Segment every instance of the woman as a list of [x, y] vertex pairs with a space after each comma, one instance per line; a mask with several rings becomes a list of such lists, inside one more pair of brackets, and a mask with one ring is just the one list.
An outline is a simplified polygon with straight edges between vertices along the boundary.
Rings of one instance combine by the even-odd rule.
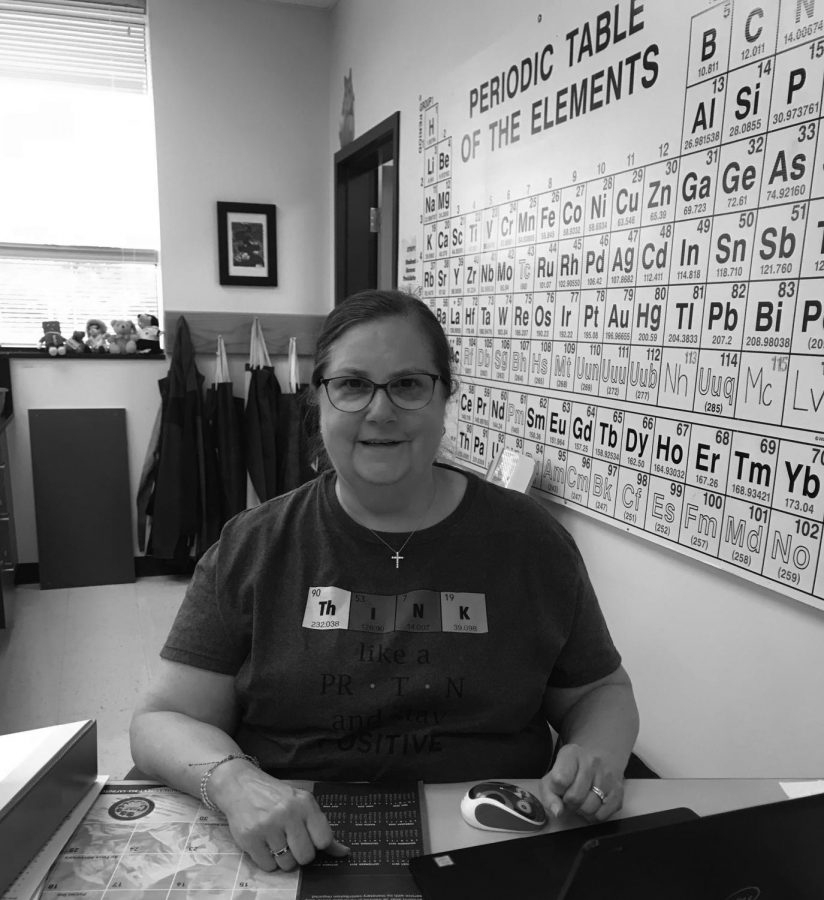
[[[144, 772], [203, 799], [226, 814], [235, 841], [264, 869], [289, 869], [312, 860], [318, 848], [339, 856], [346, 853], [310, 794], [292, 788], [280, 779], [465, 781], [505, 777], [541, 777], [545, 803], [556, 816], [565, 806], [593, 820], [604, 820], [622, 806], [622, 775], [639, 728], [634, 698], [574, 543], [541, 503], [449, 466], [435, 464], [448, 399], [454, 388], [448, 342], [434, 315], [420, 300], [402, 293], [369, 291], [354, 296], [331, 312], [319, 339], [312, 382], [320, 418], [320, 434], [332, 468], [307, 485], [235, 517], [199, 564], [163, 652], [159, 676], [132, 720], [133, 759]], [[563, 743], [554, 759], [549, 722]]]

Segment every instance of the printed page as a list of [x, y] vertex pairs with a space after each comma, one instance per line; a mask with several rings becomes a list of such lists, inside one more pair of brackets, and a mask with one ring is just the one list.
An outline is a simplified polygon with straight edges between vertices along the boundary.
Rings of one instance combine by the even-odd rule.
[[313, 793], [326, 814], [338, 839], [352, 849], [351, 855], [342, 859], [324, 855], [303, 870], [299, 894], [300, 900], [368, 900], [382, 898], [397, 900], [417, 900], [421, 897], [408, 870], [409, 857], [424, 853], [424, 836], [419, 785], [387, 785], [318, 783]]

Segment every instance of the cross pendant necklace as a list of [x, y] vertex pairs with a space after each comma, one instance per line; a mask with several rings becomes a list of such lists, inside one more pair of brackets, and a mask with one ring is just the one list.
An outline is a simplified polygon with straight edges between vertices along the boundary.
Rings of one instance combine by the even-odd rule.
[[[389, 558], [394, 560], [396, 570], [399, 569], [400, 561], [404, 559], [401, 553], [419, 528], [419, 526], [409, 534], [403, 544], [397, 549], [394, 548], [377, 533], [370, 528], [368, 530], [389, 549], [393, 551], [394, 555]], [[427, 508], [424, 519], [429, 510]]]
[[389, 558], [395, 562], [396, 571], [399, 569], [400, 561], [405, 558], [401, 554], [411, 539], [423, 524], [434, 502], [436, 490], [434, 490], [429, 503], [420, 521], [413, 531], [408, 535], [406, 539], [400, 547], [396, 549], [391, 545], [379, 534], [372, 529], [366, 526], [371, 533], [389, 549], [393, 551], [393, 555]]

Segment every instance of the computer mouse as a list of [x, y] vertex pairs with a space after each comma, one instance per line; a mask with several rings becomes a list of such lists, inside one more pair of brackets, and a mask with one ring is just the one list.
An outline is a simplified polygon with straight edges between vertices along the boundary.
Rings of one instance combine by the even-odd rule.
[[527, 832], [540, 830], [547, 822], [547, 814], [541, 802], [531, 793], [513, 784], [502, 782], [482, 782], [471, 787], [464, 796], [461, 802], [461, 814], [468, 824], [479, 829], [495, 831]]

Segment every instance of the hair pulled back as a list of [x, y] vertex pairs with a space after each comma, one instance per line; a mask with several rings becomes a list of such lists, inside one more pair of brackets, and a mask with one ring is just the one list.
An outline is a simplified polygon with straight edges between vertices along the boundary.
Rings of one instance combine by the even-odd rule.
[[327, 362], [335, 344], [346, 332], [357, 325], [391, 317], [404, 317], [416, 321], [430, 346], [436, 370], [442, 381], [448, 397], [454, 393], [456, 386], [452, 373], [452, 352], [447, 338], [441, 325], [429, 307], [414, 295], [396, 290], [367, 290], [351, 295], [329, 313], [317, 341], [311, 382], [316, 392], [320, 384]]

